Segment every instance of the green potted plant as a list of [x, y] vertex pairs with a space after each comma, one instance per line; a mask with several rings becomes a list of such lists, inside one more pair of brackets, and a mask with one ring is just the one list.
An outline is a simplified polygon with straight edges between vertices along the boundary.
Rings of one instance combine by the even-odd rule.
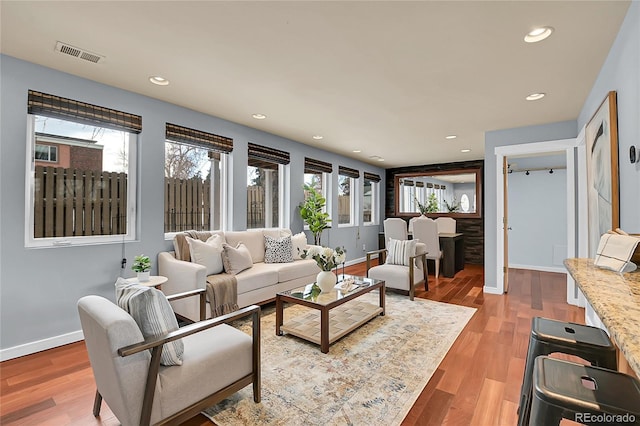
[[458, 202], [456, 197], [454, 196], [451, 204], [445, 200], [444, 201], [446, 207], [449, 212], [458, 212], [460, 209], [460, 203]]
[[317, 191], [312, 185], [304, 184], [303, 188], [307, 196], [304, 202], [299, 205], [299, 209], [300, 215], [304, 222], [308, 225], [310, 230], [314, 237], [314, 245], [321, 245], [321, 235], [323, 230], [329, 227], [329, 223], [331, 220], [328, 213], [324, 212], [323, 210], [326, 205], [326, 200], [319, 191]]
[[151, 261], [149, 257], [144, 255], [138, 255], [140, 256], [135, 256], [134, 261], [131, 267], [132, 270], [137, 273], [138, 281], [143, 282], [149, 281], [150, 277], [150, 271], [152, 266]]
[[431, 193], [427, 198], [427, 202], [423, 204], [416, 197], [415, 200], [416, 204], [421, 214], [426, 216], [427, 213], [437, 213], [439, 209], [438, 202], [437, 198], [435, 193]]

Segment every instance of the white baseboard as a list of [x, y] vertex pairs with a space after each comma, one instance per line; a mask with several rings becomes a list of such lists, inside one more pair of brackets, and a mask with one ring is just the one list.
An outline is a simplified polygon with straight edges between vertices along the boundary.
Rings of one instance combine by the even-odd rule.
[[490, 287], [485, 285], [483, 288], [483, 292], [489, 294], [493, 294], [500, 295], [504, 293], [500, 291], [499, 291], [497, 287]]
[[[363, 263], [366, 262], [366, 256], [364, 257], [355, 259], [348, 261], [345, 262], [345, 266], [351, 266], [359, 263]], [[377, 259], [378, 257], [378, 255], [377, 254], [372, 256], [372, 259]], [[340, 269], [340, 266], [337, 268]]]
[[539, 271], [544, 272], [567, 273], [567, 271], [564, 267], [542, 266], [525, 265], [515, 264], [510, 263], [509, 266], [510, 269], [522, 269]]
[[77, 331], [68, 333], [16, 346], [0, 350], [0, 361], [4, 361], [31, 354], [75, 342], [80, 341], [84, 339], [83, 332], [79, 330]]

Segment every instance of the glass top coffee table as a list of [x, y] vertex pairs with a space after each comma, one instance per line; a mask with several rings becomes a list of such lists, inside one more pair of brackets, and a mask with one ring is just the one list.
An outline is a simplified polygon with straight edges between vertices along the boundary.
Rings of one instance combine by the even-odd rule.
[[[320, 292], [319, 288], [312, 283], [305, 286], [278, 293], [276, 297], [276, 335], [281, 335], [285, 332], [320, 345], [322, 353], [328, 353], [329, 345], [377, 316], [385, 315], [385, 281], [349, 275], [345, 278], [354, 278], [356, 287], [347, 292], [334, 289], [328, 292]], [[285, 302], [305, 306], [319, 311], [319, 319], [316, 311], [297, 318], [293, 318], [283, 323], [284, 318], [283, 311]], [[379, 289], [379, 304], [377, 305], [355, 299], [376, 289]]]

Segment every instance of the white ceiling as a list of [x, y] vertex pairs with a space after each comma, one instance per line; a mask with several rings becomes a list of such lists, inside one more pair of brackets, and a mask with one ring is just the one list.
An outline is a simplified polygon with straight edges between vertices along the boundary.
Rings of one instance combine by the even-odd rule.
[[[617, 1], [467, 1], [246, 2], [180, 1], [1, 1], [1, 50], [4, 54], [179, 105], [387, 168], [484, 158], [484, 131], [576, 119], [619, 29], [630, 2]], [[103, 64], [94, 64], [55, 52], [57, 40], [106, 56]], [[555, 33], [542, 43], [528, 44], [523, 41], [524, 34], [536, 26], [554, 26]], [[160, 88], [147, 81], [154, 74], [170, 79], [171, 85]], [[525, 101], [526, 94], [545, 91], [548, 96], [536, 102]], [[267, 114], [267, 119], [259, 121], [252, 118], [253, 113]], [[316, 133], [325, 137], [321, 142], [311, 138]], [[443, 139], [451, 133], [459, 136], [454, 140]], [[370, 156], [380, 156], [386, 161], [378, 162]]]

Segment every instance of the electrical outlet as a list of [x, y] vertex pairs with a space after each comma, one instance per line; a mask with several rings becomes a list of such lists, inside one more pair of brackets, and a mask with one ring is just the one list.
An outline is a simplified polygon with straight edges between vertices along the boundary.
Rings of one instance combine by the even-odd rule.
[[366, 244], [363, 244], [362, 246], [362, 250], [365, 251], [366, 251]]

